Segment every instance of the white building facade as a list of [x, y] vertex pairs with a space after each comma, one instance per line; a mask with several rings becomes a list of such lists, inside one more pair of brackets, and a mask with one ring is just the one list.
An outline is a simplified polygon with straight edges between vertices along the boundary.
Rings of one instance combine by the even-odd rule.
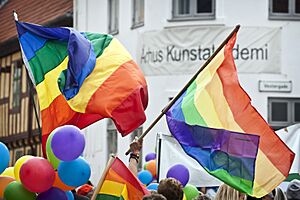
[[[271, 126], [276, 129], [300, 122], [300, 0], [294, 0], [157, 0], [74, 0], [74, 27], [80, 31], [108, 33], [119, 39], [142, 69], [146, 77], [149, 91], [149, 103], [146, 111], [147, 121], [133, 134], [138, 135], [150, 125], [168, 103], [170, 99], [175, 96], [237, 24], [241, 25], [236, 45], [233, 53], [235, 57], [241, 85], [251, 98], [254, 106]], [[92, 170], [92, 178], [94, 182], [99, 178], [108, 158], [109, 154], [117, 152], [121, 159], [126, 162], [128, 158], [123, 155], [128, 148], [133, 135], [122, 138], [116, 131], [110, 120], [103, 120], [85, 129], [88, 144], [85, 151], [85, 157], [91, 162]], [[155, 151], [157, 132], [169, 133], [164, 117], [144, 139], [143, 155]]]

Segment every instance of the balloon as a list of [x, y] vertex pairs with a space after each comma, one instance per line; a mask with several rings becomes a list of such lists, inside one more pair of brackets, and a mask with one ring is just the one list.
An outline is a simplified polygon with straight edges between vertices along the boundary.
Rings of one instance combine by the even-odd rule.
[[62, 182], [69, 186], [76, 187], [80, 186], [86, 183], [89, 179], [91, 174], [91, 170], [89, 165], [86, 160], [85, 160], [81, 157], [80, 157], [73, 161], [67, 162], [62, 161], [59, 166], [58, 169], [58, 175]]
[[14, 171], [14, 167], [9, 167], [4, 170], [4, 171], [0, 176], [7, 176], [11, 177], [15, 179]]
[[84, 149], [85, 145], [85, 140], [84, 136], [79, 128], [76, 127], [71, 125], [65, 125], [56, 130], [53, 136], [51, 143], [51, 147], [54, 154], [57, 158], [63, 161], [70, 161], [74, 160], [79, 157], [82, 153]]
[[138, 173], [138, 178], [142, 183], [146, 185], [150, 183], [152, 181], [153, 177], [151, 173], [147, 170], [143, 170]]
[[67, 200], [74, 200], [74, 196], [72, 192], [70, 191], [68, 191], [66, 192]]
[[187, 200], [186, 197], [186, 196], [187, 195], [183, 194], [183, 199], [181, 200]]
[[153, 190], [157, 191], [158, 185], [158, 183], [152, 183], [148, 185], [147, 188], [149, 190]]
[[58, 188], [64, 191], [72, 190], [76, 187], [71, 187], [67, 185], [62, 182], [58, 175], [58, 172], [55, 172], [55, 180], [53, 186], [54, 187]]
[[14, 181], [15, 181], [15, 179], [11, 177], [5, 176], [0, 176], [0, 199], [4, 197], [3, 196], [4, 191], [8, 184]]
[[167, 178], [171, 177], [176, 179], [182, 183], [180, 184], [182, 184], [184, 188], [187, 183], [188, 183], [189, 179], [189, 171], [184, 165], [178, 164], [173, 166], [168, 170], [167, 174]]
[[183, 190], [186, 197], [186, 200], [192, 200], [198, 196], [199, 195], [199, 191], [198, 190], [194, 185], [188, 184], [183, 188]]
[[66, 193], [63, 191], [55, 187], [53, 187], [48, 190], [42, 193], [41, 193], [37, 196], [37, 200], [68, 200], [67, 197]]
[[14, 173], [16, 181], [20, 181], [20, 169], [23, 164], [23, 163], [32, 158], [33, 158], [33, 156], [27, 155], [20, 157], [16, 162], [14, 166]]
[[156, 175], [156, 160], [151, 160], [151, 162], [150, 160], [146, 166], [146, 170], [150, 171], [150, 172], [154, 178]]
[[0, 174], [7, 168], [9, 164], [10, 154], [8, 149], [4, 143], [0, 142], [0, 159], [1, 157], [0, 162]]
[[147, 162], [153, 160], [157, 159], [156, 158], [156, 153], [150, 153], [146, 155], [145, 160]]
[[26, 161], [22, 166], [20, 170], [20, 178], [22, 183], [26, 189], [32, 192], [36, 192], [40, 193], [46, 191], [51, 188], [54, 182], [55, 178], [55, 172], [49, 161], [43, 158], [35, 157]]
[[46, 152], [47, 158], [55, 170], [56, 169], [57, 169], [60, 162], [60, 161], [54, 154], [51, 148], [51, 142], [53, 137], [56, 132], [56, 130], [60, 128], [59, 126], [58, 128], [53, 131], [52, 132], [49, 136], [46, 143]]
[[146, 167], [148, 163], [146, 163], [143, 165], [143, 169], [146, 170]]
[[16, 181], [12, 181], [14, 182], [9, 183], [6, 188], [4, 192], [4, 199], [9, 200], [35, 200], [36, 198], [36, 194], [25, 189], [21, 183]]

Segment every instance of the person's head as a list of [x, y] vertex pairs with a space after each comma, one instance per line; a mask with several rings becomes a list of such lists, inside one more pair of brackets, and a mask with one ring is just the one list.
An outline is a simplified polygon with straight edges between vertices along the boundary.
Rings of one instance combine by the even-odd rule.
[[296, 179], [292, 180], [288, 186], [286, 194], [288, 200], [300, 200], [300, 181]]
[[142, 200], [167, 200], [163, 195], [159, 194], [155, 193], [157, 194], [152, 194], [144, 196]]
[[218, 190], [216, 195], [215, 200], [240, 200], [245, 198], [245, 195], [242, 193], [241, 193], [233, 188], [225, 184], [224, 184], [220, 186]]
[[182, 200], [183, 196], [183, 187], [181, 183], [177, 180], [173, 178], [165, 178], [167, 179], [162, 179], [159, 183], [157, 192], [160, 194], [162, 194], [168, 200]]

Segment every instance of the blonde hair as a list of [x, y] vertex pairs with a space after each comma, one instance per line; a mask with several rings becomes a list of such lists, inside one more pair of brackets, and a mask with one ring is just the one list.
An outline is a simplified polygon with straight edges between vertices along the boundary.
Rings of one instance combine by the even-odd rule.
[[246, 198], [244, 197], [246, 196], [233, 188], [225, 184], [224, 184], [220, 186], [218, 190], [216, 195], [215, 200], [238, 200]]

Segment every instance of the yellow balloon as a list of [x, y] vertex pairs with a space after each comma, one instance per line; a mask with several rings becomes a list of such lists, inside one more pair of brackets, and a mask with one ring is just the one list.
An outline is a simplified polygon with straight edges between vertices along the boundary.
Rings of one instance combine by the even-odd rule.
[[10, 177], [15, 178], [14, 171], [14, 167], [9, 167], [4, 170], [4, 171], [0, 176], [6, 176]]
[[21, 167], [23, 164], [25, 162], [31, 158], [33, 158], [33, 156], [27, 155], [20, 157], [16, 162], [14, 168], [14, 170], [15, 180], [20, 182], [20, 178], [19, 174]]
[[183, 195], [183, 199], [181, 200], [186, 200], [186, 197], [184, 193]]

